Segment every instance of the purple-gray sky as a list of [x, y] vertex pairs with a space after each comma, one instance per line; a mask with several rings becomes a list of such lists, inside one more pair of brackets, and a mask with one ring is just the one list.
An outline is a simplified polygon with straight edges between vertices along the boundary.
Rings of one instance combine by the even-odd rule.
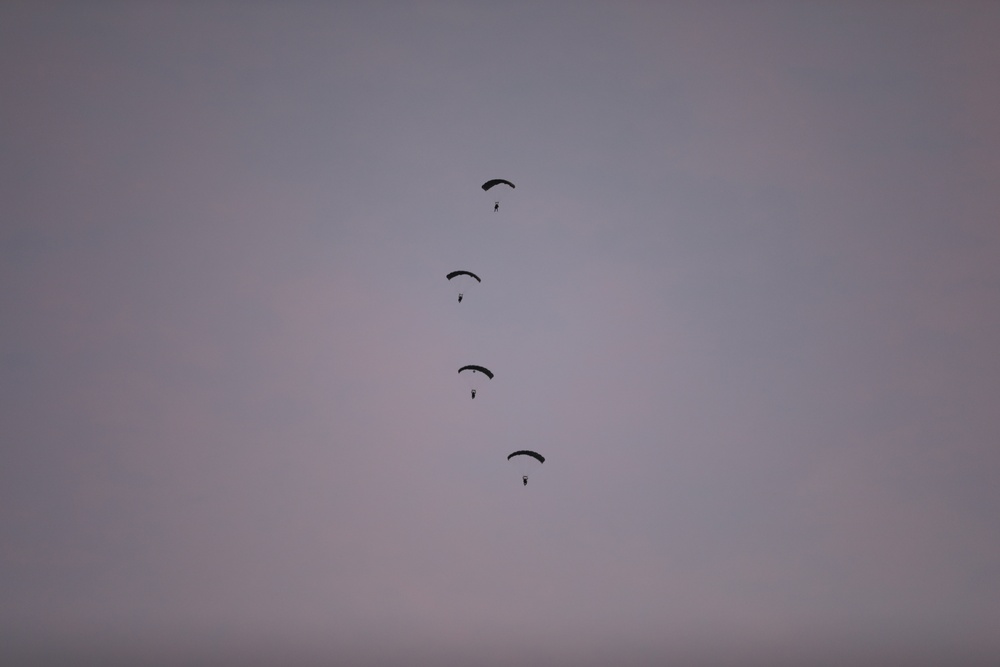
[[[994, 664], [1000, 657], [1000, 122], [1000, 3], [888, 2], [359, 2], [2, 3], [0, 14], [0, 652], [20, 659], [102, 655], [175, 664], [232, 660], [368, 665], [690, 665]], [[548, 458], [526, 488], [505, 458], [514, 449], [536, 449]], [[456, 369], [481, 363], [497, 374], [473, 402]], [[459, 305], [444, 274], [467, 268], [484, 278]], [[496, 214], [480, 183], [495, 176], [515, 181]]]

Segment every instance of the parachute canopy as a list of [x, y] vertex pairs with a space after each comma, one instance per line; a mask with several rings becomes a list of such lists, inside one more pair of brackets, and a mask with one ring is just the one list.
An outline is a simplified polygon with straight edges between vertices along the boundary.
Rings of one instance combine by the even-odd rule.
[[488, 378], [493, 379], [494, 375], [490, 370], [482, 366], [474, 365], [468, 365], [461, 367], [457, 372], [462, 373], [464, 371], [479, 372], [485, 374]]
[[528, 450], [519, 450], [508, 455], [507, 460], [513, 464], [522, 478], [523, 486], [527, 485], [530, 473], [535, 472], [533, 471], [545, 461], [544, 457], [536, 452]]
[[449, 281], [458, 276], [463, 276], [461, 275], [469, 276], [479, 282], [482, 280], [475, 274], [471, 272], [462, 270], [458, 270], [447, 274], [447, 278]]
[[493, 187], [499, 184], [505, 184], [511, 187], [511, 188], [515, 188], [515, 185], [511, 182], [507, 180], [503, 179], [491, 179], [486, 182], [481, 186], [484, 191], [488, 191]]
[[528, 450], [520, 450], [512, 453], [508, 455], [507, 460], [509, 461], [515, 457], [522, 456], [532, 457], [538, 461], [538, 463], [544, 463], [545, 459], [544, 457], [536, 452]]

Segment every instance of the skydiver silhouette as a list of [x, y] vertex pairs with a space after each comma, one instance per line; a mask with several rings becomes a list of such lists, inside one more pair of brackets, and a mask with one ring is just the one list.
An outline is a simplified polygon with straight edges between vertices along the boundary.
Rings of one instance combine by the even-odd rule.
[[498, 212], [499, 205], [499, 201], [495, 201], [494, 210], [494, 212]]
[[463, 298], [463, 294], [461, 293], [459, 293], [458, 296], [458, 302], [461, 303]]
[[476, 389], [472, 389], [471, 392], [471, 397], [473, 400], [476, 396]]
[[526, 476], [523, 476], [523, 484], [525, 487], [528, 481], [528, 476], [524, 475]]

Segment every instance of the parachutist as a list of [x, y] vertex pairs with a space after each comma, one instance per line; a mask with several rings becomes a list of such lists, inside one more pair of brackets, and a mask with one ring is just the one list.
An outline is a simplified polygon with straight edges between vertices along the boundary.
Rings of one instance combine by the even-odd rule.
[[494, 207], [494, 212], [498, 212], [499, 204], [498, 200], [497, 202], [496, 200]]
[[520, 450], [511, 453], [507, 456], [507, 460], [515, 464], [517, 471], [521, 473], [523, 485], [527, 486], [529, 474], [533, 470], [533, 466], [543, 464], [546, 458], [536, 452], [528, 450]]
[[[457, 288], [462, 289], [474, 280], [477, 284], [481, 282], [480, 277], [471, 272], [463, 270], [449, 272], [446, 277], [449, 281], [461, 277], [455, 284]], [[464, 292], [458, 292], [458, 302], [461, 303], [464, 297]]]
[[460, 373], [467, 372], [471, 374], [465, 377], [470, 378], [469, 388], [471, 391], [471, 397], [475, 399], [478, 387], [478, 374], [481, 373], [492, 380], [494, 376], [490, 370], [482, 366], [474, 365], [462, 366], [458, 371]]

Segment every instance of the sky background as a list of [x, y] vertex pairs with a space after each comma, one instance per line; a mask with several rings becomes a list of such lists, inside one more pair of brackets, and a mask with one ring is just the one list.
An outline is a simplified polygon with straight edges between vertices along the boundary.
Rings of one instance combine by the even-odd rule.
[[[1000, 3], [890, 2], [12, 2], [0, 4], [0, 591], [0, 652], [21, 661], [94, 657], [174, 664], [513, 665], [987, 665], [1000, 658], [1000, 122]], [[526, 487], [505, 457], [519, 448], [547, 457]], [[458, 367], [480, 363], [496, 373], [472, 402]], [[460, 305], [445, 274], [467, 269], [483, 277]], [[515, 182], [496, 199], [478, 186], [493, 177]]]

